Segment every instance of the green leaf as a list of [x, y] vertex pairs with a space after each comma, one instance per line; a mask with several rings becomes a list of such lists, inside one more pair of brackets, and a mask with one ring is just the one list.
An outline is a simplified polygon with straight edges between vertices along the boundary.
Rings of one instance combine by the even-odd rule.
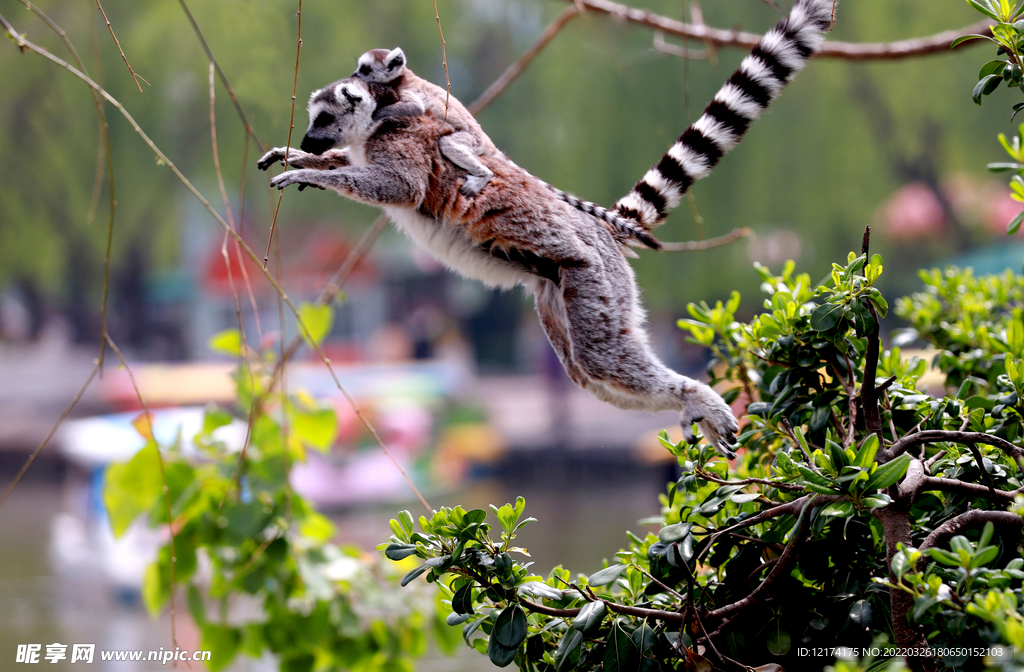
[[330, 450], [337, 435], [337, 416], [333, 408], [325, 407], [307, 412], [295, 411], [291, 418], [293, 430], [299, 438], [316, 449], [325, 453]]
[[844, 449], [837, 443], [831, 440], [827, 440], [826, 442], [834, 467], [839, 470], [846, 466], [850, 466], [850, 460]]
[[642, 659], [638, 648], [632, 639], [630, 633], [626, 632], [619, 621], [615, 621], [610, 630], [606, 643], [603, 672], [633, 672], [638, 670]]
[[496, 637], [492, 634], [487, 643], [487, 653], [488, 657], [493, 664], [498, 667], [506, 667], [513, 662], [518, 651], [518, 647], [514, 648], [505, 647], [499, 643]]
[[649, 656], [653, 648], [655, 639], [657, 635], [651, 627], [646, 622], [642, 622], [634, 631], [631, 637], [632, 640], [639, 650], [641, 657]]
[[856, 624], [863, 627], [870, 627], [873, 617], [873, 609], [870, 603], [866, 600], [861, 599], [855, 602], [852, 606], [849, 612], [850, 619]]
[[979, 81], [972, 92], [972, 98], [976, 104], [981, 105], [981, 100], [982, 96], [991, 94], [999, 85], [1003, 81], [1000, 75], [989, 75]]
[[468, 621], [474, 614], [467, 613], [461, 614], [453, 611], [445, 617], [445, 623], [449, 626], [456, 626]]
[[857, 453], [856, 466], [867, 469], [874, 464], [877, 452], [879, 448], [879, 439], [877, 434], [871, 434], [863, 443]]
[[868, 509], [884, 508], [885, 507], [892, 503], [892, 499], [887, 495], [883, 493], [875, 494], [864, 497], [861, 501], [862, 506]]
[[810, 319], [810, 328], [816, 331], [826, 331], [833, 328], [838, 322], [843, 313], [844, 306], [840, 304], [825, 303], [817, 307], [813, 312]]
[[988, 545], [991, 540], [994, 533], [994, 524], [990, 521], [985, 524], [978, 543], [978, 549], [983, 548]]
[[1021, 226], [1022, 222], [1024, 222], [1024, 211], [1020, 211], [1008, 224], [1006, 230], [1007, 235], [1013, 235], [1017, 233]]
[[200, 649], [212, 652], [211, 660], [206, 663], [212, 672], [217, 672], [228, 666], [237, 654], [241, 643], [241, 633], [239, 629], [210, 624], [201, 628], [202, 632]]
[[603, 569], [591, 575], [588, 579], [588, 584], [595, 587], [610, 584], [626, 569], [626, 565], [620, 564], [616, 564]]
[[518, 648], [527, 637], [527, 623], [524, 611], [517, 603], [505, 608], [498, 616], [495, 622], [491, 637], [504, 647], [512, 649]]
[[562, 591], [541, 581], [529, 581], [520, 585], [517, 590], [521, 594], [528, 594], [540, 598], [555, 600], [559, 600], [563, 598]]
[[864, 484], [864, 491], [869, 491], [877, 489], [883, 489], [895, 484], [901, 479], [906, 472], [911, 461], [911, 457], [907, 452], [894, 459], [877, 467], [869, 476], [867, 480]]
[[805, 479], [809, 485], [815, 485], [827, 489], [830, 494], [835, 494], [834, 482], [816, 473], [809, 468], [802, 464], [796, 464], [797, 468]]
[[589, 634], [598, 628], [607, 612], [607, 608], [603, 602], [596, 601], [586, 603], [572, 622], [572, 627], [582, 633]]
[[980, 79], [993, 74], [1002, 74], [1004, 69], [1009, 63], [1003, 60], [992, 60], [983, 65], [979, 72], [978, 78]]
[[[666, 543], [671, 543], [682, 539], [689, 535], [692, 524], [688, 523], [679, 523], [666, 526], [659, 531], [658, 536], [659, 540]], [[594, 585], [591, 580], [591, 585]]]
[[241, 337], [240, 332], [236, 329], [229, 329], [220, 332], [211, 337], [207, 344], [213, 351], [237, 357], [241, 355]]
[[[1023, 167], [1022, 164], [1014, 162], [994, 162], [986, 164], [986, 169], [992, 172], [1000, 172], [1015, 171]], [[1021, 108], [1024, 109], [1024, 103], [1021, 103]]]
[[843, 500], [830, 503], [830, 504], [821, 510], [820, 515], [825, 516], [832, 516], [842, 518], [846, 518], [852, 516], [854, 512], [854, 507], [852, 502], [848, 500]]
[[405, 531], [406, 535], [411, 535], [414, 530], [414, 522], [411, 513], [407, 510], [403, 510], [398, 513], [398, 521], [404, 531]]
[[147, 610], [152, 618], [156, 618], [169, 598], [169, 591], [163, 583], [158, 562], [154, 561], [147, 566], [144, 573], [141, 594]]
[[563, 635], [555, 654], [554, 659], [556, 672], [561, 672], [574, 669], [578, 664], [582, 650], [583, 634], [580, 630], [570, 630]]
[[163, 488], [157, 443], [151, 441], [128, 462], [112, 464], [107, 470], [104, 481], [103, 497], [114, 536], [119, 538], [135, 518], [142, 513], [151, 509], [158, 497], [162, 495]]
[[405, 575], [399, 584], [403, 587], [407, 585], [416, 578], [431, 568], [425, 564], [412, 570]]
[[951, 49], [956, 47], [965, 42], [977, 39], [983, 39], [993, 41], [992, 38], [986, 35], [974, 34], [967, 34], [959, 37], [953, 40], [950, 45]]
[[202, 434], [210, 434], [218, 428], [228, 425], [234, 419], [230, 413], [211, 403], [204, 409]]
[[302, 334], [307, 341], [311, 338], [318, 346], [332, 329], [334, 318], [334, 308], [329, 305], [318, 305], [311, 303], [305, 302], [299, 305], [299, 315], [308, 332]]
[[385, 550], [385, 556], [389, 559], [395, 561], [399, 561], [405, 558], [416, 554], [417, 548], [415, 544], [402, 544], [392, 543], [387, 546]]
[[962, 564], [959, 557], [950, 552], [943, 549], [932, 548], [925, 551], [931, 558], [944, 565], [955, 567], [960, 567]]
[[997, 557], [999, 553], [998, 547], [994, 546], [988, 546], [978, 551], [971, 560], [971, 568], [975, 568], [985, 566]]
[[469, 581], [454, 594], [452, 601], [452, 608], [455, 613], [462, 615], [475, 613], [473, 606], [472, 594], [473, 582]]

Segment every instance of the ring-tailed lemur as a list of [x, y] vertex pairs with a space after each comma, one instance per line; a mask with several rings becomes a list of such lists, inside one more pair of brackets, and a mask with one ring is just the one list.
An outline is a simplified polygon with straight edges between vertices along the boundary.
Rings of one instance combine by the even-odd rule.
[[[462, 189], [465, 195], [475, 195], [490, 181], [490, 170], [479, 161], [480, 156], [503, 156], [465, 106], [439, 86], [414, 74], [407, 66], [407, 59], [401, 48], [390, 49], [373, 49], [360, 56], [353, 76], [368, 82], [383, 84], [394, 88], [400, 99], [398, 103], [377, 110], [378, 118], [391, 114], [407, 115], [418, 107], [424, 107], [437, 118], [445, 120], [456, 129], [456, 133], [442, 139], [441, 153], [469, 173]], [[613, 233], [624, 243], [638, 242], [653, 249], [660, 249], [661, 245], [646, 228], [605, 208], [562, 191], [547, 184], [558, 196], [575, 207], [597, 218], [610, 227]]]
[[[572, 380], [595, 396], [623, 408], [657, 411], [671, 409], [680, 411], [686, 439], [694, 441], [693, 422], [722, 454], [731, 456], [737, 425], [728, 405], [710, 387], [665, 368], [649, 346], [633, 271], [608, 229], [594, 225], [593, 218], [560, 199], [545, 184], [500, 155], [480, 157], [493, 175], [488, 185], [476, 196], [468, 197], [458, 189], [465, 173], [441, 153], [439, 140], [455, 132], [452, 126], [428, 113], [374, 119], [379, 86], [352, 77], [332, 84], [314, 95], [316, 99], [333, 98], [334, 103], [319, 106], [318, 117], [330, 113], [313, 132], [318, 140], [329, 136], [349, 148], [345, 159], [351, 163], [328, 170], [309, 168], [285, 171], [272, 179], [271, 186], [308, 185], [332, 189], [352, 199], [382, 207], [405, 233], [458, 273], [504, 289], [520, 284], [533, 292], [542, 326]], [[321, 158], [293, 149], [288, 162], [298, 167]], [[258, 161], [261, 168], [283, 158], [285, 150], [277, 147]]]
[[[685, 439], [695, 441], [694, 422], [717, 451], [731, 459], [737, 424], [727, 404], [707, 386], [666, 368], [649, 346], [634, 276], [615, 237], [553, 191], [500, 154], [479, 157], [493, 175], [490, 182], [476, 197], [468, 197], [458, 189], [464, 175], [440, 153], [440, 139], [456, 132], [451, 125], [427, 113], [374, 117], [386, 98], [385, 88], [350, 77], [313, 93], [315, 117], [307, 135], [315, 146], [349, 145], [347, 154], [336, 153], [339, 166], [324, 171], [322, 157], [291, 149], [289, 164], [306, 168], [284, 172], [271, 180], [272, 186], [309, 185], [331, 189], [356, 200], [381, 206], [407, 234], [454, 270], [492, 286], [509, 287], [520, 284], [533, 291], [542, 325], [571, 379], [594, 395], [621, 408], [651, 410], [679, 409]], [[789, 16], [763, 38], [700, 118], [667, 154], [690, 180], [703, 176], [821, 43], [821, 34], [830, 27], [832, 0], [799, 0]], [[664, 158], [627, 197], [642, 223], [654, 225], [688, 184], [666, 168]], [[262, 169], [283, 158], [286, 150], [276, 147], [258, 161]], [[659, 209], [653, 195], [665, 202]]]

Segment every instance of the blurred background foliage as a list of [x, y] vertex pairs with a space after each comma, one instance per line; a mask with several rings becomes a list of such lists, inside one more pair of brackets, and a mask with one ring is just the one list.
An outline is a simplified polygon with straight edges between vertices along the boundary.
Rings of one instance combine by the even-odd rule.
[[[817, 59], [791, 86], [735, 153], [694, 190], [693, 209], [684, 203], [658, 234], [664, 240], [706, 239], [748, 225], [758, 238], [695, 255], [642, 252], [634, 265], [655, 319], [681, 316], [687, 301], [724, 299], [735, 288], [745, 297], [756, 297], [754, 259], [776, 267], [791, 257], [816, 278], [859, 241], [864, 225], [878, 221], [872, 247], [892, 261], [881, 290], [890, 297], [917, 289], [916, 269], [953, 259], [974, 247], [1007, 242], [989, 201], [1005, 198], [984, 172], [984, 163], [1001, 158], [994, 134], [1011, 129], [1005, 105], [974, 106], [969, 95], [982, 54], [973, 50], [900, 61], [870, 63]], [[746, 51], [717, 49], [711, 59], [687, 62], [654, 50], [651, 30], [589, 12], [571, 22], [514, 84], [479, 118], [484, 128], [513, 160], [558, 187], [608, 206], [624, 194], [703, 107]], [[52, 311], [98, 311], [108, 200], [104, 190], [91, 222], [99, 134], [87, 87], [52, 65], [8, 46], [0, 50], [0, 150], [4, 186], [0, 198], [0, 287], [14, 285], [37, 294]], [[103, 5], [134, 70], [150, 82], [137, 91], [94, 3], [41, 0], [38, 5], [68, 32], [94, 77], [125, 105], [146, 131], [213, 202], [219, 203], [210, 146], [208, 64], [178, 1], [107, 0]], [[370, 48], [402, 46], [417, 74], [444, 84], [440, 44], [432, 2], [344, 0], [304, 4], [294, 143], [307, 125], [303, 103], [311, 90], [351, 73], [358, 55]], [[265, 147], [285, 144], [295, 61], [296, 4], [258, 0], [195, 1], [191, 8]], [[110, 113], [118, 204], [112, 262], [114, 279], [146, 278], [176, 266], [197, 236], [220, 236], [167, 169], [162, 168], [119, 115]], [[554, 0], [438, 0], [453, 94], [468, 104], [525, 50], [566, 3]], [[867, 42], [903, 39], [968, 25], [978, 17], [962, 0], [862, 0], [842, 3], [832, 40]], [[286, 194], [278, 229], [285, 238], [327, 221], [358, 236], [377, 213], [328, 192]], [[245, 163], [245, 235], [255, 250], [263, 249], [277, 196], [264, 188], [267, 177], [254, 169], [258, 150], [250, 145]], [[236, 114], [218, 83], [217, 112], [221, 162], [236, 211], [246, 146]], [[927, 227], [915, 229], [889, 223], [885, 204], [902, 188], [917, 181], [938, 188], [940, 212]], [[778, 11], [760, 0], [702, 2], [703, 19], [712, 26], [762, 32], [778, 19]], [[16, 0], [0, 0], [0, 9], [22, 33], [62, 57], [67, 53], [57, 37]], [[677, 0], [636, 0], [633, 5], [678, 18], [690, 3]], [[406, 246], [393, 231], [377, 247]], [[740, 314], [755, 310], [752, 298]]]

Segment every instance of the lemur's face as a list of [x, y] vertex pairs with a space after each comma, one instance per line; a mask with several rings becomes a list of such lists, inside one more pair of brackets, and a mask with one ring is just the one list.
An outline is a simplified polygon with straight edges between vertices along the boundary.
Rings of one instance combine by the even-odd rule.
[[356, 71], [351, 75], [364, 81], [385, 84], [392, 82], [405, 72], [406, 58], [401, 48], [396, 48], [390, 51], [383, 49], [374, 49], [365, 53], [358, 59]]
[[357, 78], [345, 79], [313, 92], [308, 105], [310, 124], [300, 146], [303, 151], [319, 155], [336, 145], [349, 145], [366, 137], [373, 125], [373, 115], [378, 103], [371, 94], [367, 85]]

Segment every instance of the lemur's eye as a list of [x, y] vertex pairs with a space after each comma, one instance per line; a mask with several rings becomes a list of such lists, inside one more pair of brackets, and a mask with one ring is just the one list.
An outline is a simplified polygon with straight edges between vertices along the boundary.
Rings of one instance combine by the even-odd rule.
[[359, 74], [366, 76], [371, 73], [372, 69], [369, 64], [363, 64], [359, 69]]
[[328, 126], [334, 122], [334, 116], [326, 112], [321, 112], [315, 119], [313, 123], [313, 128], [322, 128]]

